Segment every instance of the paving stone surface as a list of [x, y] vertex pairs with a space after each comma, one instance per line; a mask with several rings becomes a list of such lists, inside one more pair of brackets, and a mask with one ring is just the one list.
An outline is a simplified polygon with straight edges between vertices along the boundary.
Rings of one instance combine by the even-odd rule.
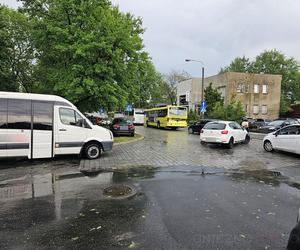
[[112, 151], [105, 153], [97, 160], [81, 160], [79, 169], [88, 171], [93, 170], [107, 170], [143, 166], [161, 167], [168, 166], [186, 166], [216, 167], [230, 169], [244, 168], [251, 169], [278, 169], [284, 167], [300, 166], [300, 161], [299, 156], [282, 153], [268, 153], [263, 150], [262, 145], [262, 141], [260, 137], [253, 136], [253, 140], [247, 145], [241, 144], [236, 146], [232, 149], [227, 149], [215, 145], [207, 146], [200, 145], [199, 135], [193, 134], [188, 134], [187, 131], [182, 129], [177, 131], [162, 129], [137, 127], [137, 132], [145, 136], [143, 140], [127, 144], [115, 145]]

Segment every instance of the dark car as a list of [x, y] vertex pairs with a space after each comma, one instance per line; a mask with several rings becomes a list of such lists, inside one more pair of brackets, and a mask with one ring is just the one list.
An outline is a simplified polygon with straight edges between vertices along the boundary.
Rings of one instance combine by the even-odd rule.
[[132, 122], [131, 120], [128, 120], [124, 118], [115, 118], [110, 126], [110, 130], [112, 131], [114, 136], [117, 135], [127, 135], [134, 136], [135, 132], [135, 127]]
[[200, 133], [200, 132], [206, 123], [213, 121], [211, 120], [201, 120], [199, 121], [194, 123], [188, 127], [188, 132], [191, 134], [196, 133]]
[[258, 131], [262, 133], [270, 133], [289, 125], [298, 124], [298, 121], [294, 119], [287, 119], [285, 120], [276, 120], [272, 122], [271, 122], [267, 125], [259, 128]]
[[258, 129], [262, 127], [266, 126], [271, 122], [273, 121], [269, 119], [253, 119], [255, 120], [251, 120], [249, 123], [249, 129]]

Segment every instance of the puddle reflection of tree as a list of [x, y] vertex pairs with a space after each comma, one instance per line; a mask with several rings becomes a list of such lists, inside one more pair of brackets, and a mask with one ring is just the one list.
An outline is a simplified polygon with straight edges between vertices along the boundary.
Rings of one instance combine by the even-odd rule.
[[151, 167], [147, 166], [139, 166], [141, 167], [132, 168], [124, 170], [115, 171], [112, 178], [114, 183], [126, 182], [127, 181], [130, 179], [145, 179], [154, 178], [155, 176], [155, 169]]

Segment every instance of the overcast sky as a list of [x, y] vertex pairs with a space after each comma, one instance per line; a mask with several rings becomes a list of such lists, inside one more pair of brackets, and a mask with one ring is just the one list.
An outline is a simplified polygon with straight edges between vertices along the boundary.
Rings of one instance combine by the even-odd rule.
[[[212, 75], [217, 73], [221, 67], [228, 65], [235, 57], [244, 55], [251, 58], [266, 49], [271, 49], [275, 48], [283, 52], [288, 56], [292, 56], [300, 60], [300, 34], [299, 30], [300, 16], [300, 1], [294, 0], [254, 0], [248, 1], [242, 0], [129, 0], [112, 0], [114, 4], [119, 6], [121, 11], [129, 12], [142, 18], [146, 31], [143, 37], [146, 49], [150, 54], [157, 69], [164, 74], [172, 70], [185, 70], [193, 76], [201, 76], [201, 64], [191, 62], [187, 63], [183, 60], [187, 58], [202, 60], [205, 65], [206, 75]], [[0, 0], [0, 2], [12, 7], [18, 6], [16, 0]]]

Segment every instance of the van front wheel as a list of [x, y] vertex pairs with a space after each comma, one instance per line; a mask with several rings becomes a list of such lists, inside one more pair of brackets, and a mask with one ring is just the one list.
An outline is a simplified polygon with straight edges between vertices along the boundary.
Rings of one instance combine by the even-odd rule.
[[101, 153], [101, 146], [95, 143], [90, 143], [92, 144], [88, 144], [85, 148], [85, 155], [87, 158], [93, 160], [91, 159], [96, 159], [100, 157]]

